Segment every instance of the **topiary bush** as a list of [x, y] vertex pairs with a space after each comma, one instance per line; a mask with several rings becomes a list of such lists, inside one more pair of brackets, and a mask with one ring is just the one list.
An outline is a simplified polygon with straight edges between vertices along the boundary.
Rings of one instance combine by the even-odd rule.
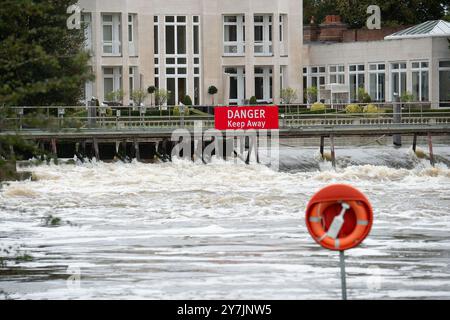
[[193, 105], [191, 97], [188, 95], [186, 95], [183, 99], [183, 101], [182, 101], [184, 105], [188, 106], [192, 106]]
[[254, 105], [258, 104], [257, 99], [255, 96], [252, 96], [250, 99], [249, 103], [250, 105]]
[[345, 109], [346, 113], [362, 113], [363, 110], [362, 107], [356, 104], [351, 104], [347, 105]]
[[311, 111], [325, 111], [326, 109], [326, 108], [325, 104], [324, 104], [320, 102], [315, 102], [311, 107]]

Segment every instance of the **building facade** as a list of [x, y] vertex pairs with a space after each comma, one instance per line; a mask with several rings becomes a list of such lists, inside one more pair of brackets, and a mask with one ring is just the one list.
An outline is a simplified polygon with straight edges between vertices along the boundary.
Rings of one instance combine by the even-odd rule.
[[[146, 90], [150, 85], [170, 91], [169, 105], [176, 105], [188, 94], [195, 105], [210, 104], [244, 104], [254, 95], [261, 104], [280, 103], [280, 92], [283, 87], [293, 87], [302, 97], [302, 47], [303, 43], [302, 20], [302, 1], [294, 0], [80, 0], [79, 5], [82, 10], [82, 20], [86, 26], [86, 47], [92, 54], [91, 63], [96, 77], [95, 81], [86, 85], [86, 100], [96, 96], [100, 101], [106, 101], [111, 92], [122, 90], [124, 94], [124, 104], [128, 105], [132, 91], [139, 89]], [[210, 86], [218, 88], [218, 94], [213, 97], [207, 93]]]
[[[380, 39], [371, 39], [370, 35], [382, 34], [382, 31], [369, 32], [365, 29], [363, 42], [353, 39], [346, 40], [348, 31], [342, 32], [343, 26], [339, 23], [340, 35], [339, 42], [313, 40], [321, 38], [313, 34], [304, 37], [315, 41], [305, 42], [303, 54], [304, 60], [303, 76], [304, 90], [315, 86], [318, 90], [317, 100], [324, 100], [329, 103], [333, 102], [341, 102], [345, 103], [358, 101], [359, 87], [365, 90], [375, 102], [393, 102], [397, 101], [406, 94], [412, 95], [415, 102], [419, 101], [430, 105], [435, 108], [442, 107], [450, 107], [450, 40], [450, 23], [442, 21], [429, 21], [394, 33]], [[325, 33], [322, 38], [331, 38]], [[334, 97], [333, 92], [338, 93]]]

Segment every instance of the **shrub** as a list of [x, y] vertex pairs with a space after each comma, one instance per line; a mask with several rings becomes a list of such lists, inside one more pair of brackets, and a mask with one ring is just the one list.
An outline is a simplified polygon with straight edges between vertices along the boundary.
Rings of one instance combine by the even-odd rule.
[[372, 101], [371, 97], [370, 96], [364, 89], [365, 88], [359, 88], [358, 91], [358, 99], [360, 103], [371, 103]]
[[348, 105], [347, 105], [345, 109], [346, 113], [362, 113], [362, 107], [356, 104], [350, 104]]
[[250, 105], [254, 105], [258, 104], [257, 99], [255, 96], [252, 96], [250, 99], [249, 103]]
[[[175, 106], [173, 111], [173, 115], [176, 116], [181, 116], [180, 108], [179, 106]], [[184, 112], [184, 116], [189, 116], [190, 114], [190, 110], [188, 106], [185, 106]]]
[[192, 104], [192, 100], [190, 96], [188, 95], [186, 95], [183, 99], [183, 101], [182, 101], [184, 105], [188, 106], [192, 106], [193, 102]]
[[307, 101], [308, 103], [312, 103], [316, 102], [318, 94], [318, 88], [314, 86], [312, 87], [307, 88], [306, 92], [307, 94]]
[[298, 98], [297, 92], [295, 89], [291, 88], [285, 88], [281, 90], [281, 98], [284, 104], [291, 104], [295, 102]]
[[325, 104], [324, 104], [320, 102], [315, 102], [311, 107], [311, 111], [325, 111], [326, 109]]
[[366, 105], [363, 110], [364, 113], [378, 113], [379, 111], [379, 110], [377, 106], [373, 104], [368, 104], [370, 105]]

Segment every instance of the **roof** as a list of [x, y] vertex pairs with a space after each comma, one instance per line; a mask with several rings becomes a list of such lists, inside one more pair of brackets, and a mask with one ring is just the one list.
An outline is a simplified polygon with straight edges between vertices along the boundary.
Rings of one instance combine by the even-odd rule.
[[450, 23], [443, 20], [434, 20], [428, 21], [423, 23], [406, 29], [385, 37], [385, 40], [392, 40], [401, 39], [416, 38], [439, 37], [443, 37], [450, 36]]

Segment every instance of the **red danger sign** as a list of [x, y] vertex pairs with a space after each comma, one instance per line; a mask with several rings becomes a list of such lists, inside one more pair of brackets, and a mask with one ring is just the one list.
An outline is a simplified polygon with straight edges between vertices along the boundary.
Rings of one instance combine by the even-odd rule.
[[253, 106], [249, 107], [215, 107], [215, 128], [218, 130], [275, 130], [279, 129], [279, 114], [277, 106]]

